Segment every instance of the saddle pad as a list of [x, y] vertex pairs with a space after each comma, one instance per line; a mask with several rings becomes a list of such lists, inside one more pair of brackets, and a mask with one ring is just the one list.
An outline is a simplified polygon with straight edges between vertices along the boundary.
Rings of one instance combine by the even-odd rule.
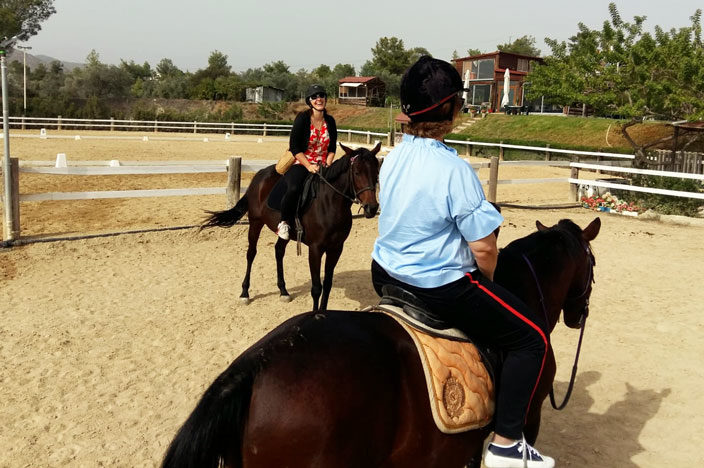
[[474, 343], [435, 337], [413, 328], [393, 314], [382, 311], [394, 319], [409, 333], [415, 344], [421, 359], [429, 395], [432, 414], [438, 429], [444, 433], [453, 434], [483, 427], [489, 424], [493, 417], [495, 404], [494, 399], [494, 386], [490, 375], [483, 363], [479, 352]]

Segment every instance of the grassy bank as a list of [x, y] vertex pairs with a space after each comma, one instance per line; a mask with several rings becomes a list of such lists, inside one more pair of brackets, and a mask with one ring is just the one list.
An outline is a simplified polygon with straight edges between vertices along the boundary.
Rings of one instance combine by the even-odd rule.
[[[499, 142], [537, 146], [544, 146], [548, 144], [556, 148], [565, 148], [611, 152], [633, 152], [632, 147], [622, 135], [620, 127], [623, 122], [611, 119], [531, 115], [514, 115], [492, 114], [483, 119], [480, 119], [460, 133], [452, 135], [452, 138], [491, 142]], [[629, 133], [638, 144], [649, 142], [671, 134], [673, 129], [662, 122], [647, 122], [630, 128]]]

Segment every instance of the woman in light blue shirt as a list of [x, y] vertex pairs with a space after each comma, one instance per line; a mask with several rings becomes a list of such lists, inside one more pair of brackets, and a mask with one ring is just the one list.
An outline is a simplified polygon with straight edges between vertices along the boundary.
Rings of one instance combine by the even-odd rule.
[[437, 314], [461, 329], [477, 343], [502, 350], [505, 356], [498, 388], [494, 437], [483, 458], [487, 468], [522, 466], [524, 454], [532, 468], [552, 468], [555, 460], [541, 454], [521, 440], [525, 417], [544, 364], [548, 342], [544, 321], [512, 294], [492, 281], [498, 254], [495, 231], [503, 221], [502, 216], [485, 198], [480, 182], [469, 164], [458, 157], [457, 152], [442, 142], [444, 136], [452, 130], [453, 122], [463, 103], [459, 93], [464, 89], [459, 74], [450, 63], [424, 56], [408, 69], [402, 78], [401, 89], [402, 110], [411, 120], [401, 144], [386, 156], [380, 172], [380, 203], [379, 234], [372, 253], [372, 278], [377, 294], [385, 284], [398, 286], [418, 296]]

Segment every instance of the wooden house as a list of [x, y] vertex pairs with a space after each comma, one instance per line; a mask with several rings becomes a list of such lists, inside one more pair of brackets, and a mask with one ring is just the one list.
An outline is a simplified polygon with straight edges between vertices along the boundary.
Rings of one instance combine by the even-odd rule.
[[339, 103], [366, 106], [383, 106], [386, 97], [385, 90], [385, 83], [377, 77], [374, 76], [370, 77], [347, 77], [343, 78], [338, 81], [338, 95]]
[[[535, 63], [544, 63], [542, 58], [506, 52], [497, 51], [484, 54], [470, 56], [453, 60], [455, 66], [470, 90], [467, 94], [466, 105], [475, 109], [484, 108], [491, 112], [500, 111], [504, 90], [504, 79], [505, 69], [509, 69], [510, 78], [509, 97], [509, 106], [535, 105], [535, 103], [527, 103], [524, 98], [526, 78]], [[540, 105], [538, 101], [538, 111]]]
[[259, 103], [266, 102], [279, 102], [283, 100], [284, 96], [284, 90], [278, 88], [267, 86], [258, 86], [260, 87], [246, 88], [245, 93], [246, 101], [249, 102]]

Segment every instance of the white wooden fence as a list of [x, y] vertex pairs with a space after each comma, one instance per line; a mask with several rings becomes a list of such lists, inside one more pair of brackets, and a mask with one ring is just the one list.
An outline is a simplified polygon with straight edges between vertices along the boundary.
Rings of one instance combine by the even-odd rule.
[[[35, 137], [54, 138], [74, 138], [66, 135], [47, 135], [47, 129], [66, 130], [90, 130], [167, 132], [212, 133], [222, 133], [227, 136], [238, 133], [242, 134], [255, 134], [264, 136], [277, 135], [286, 135], [290, 132], [292, 125], [286, 124], [264, 123], [253, 124], [229, 122], [197, 122], [162, 121], [156, 120], [151, 121], [107, 119], [49, 118], [19, 117], [9, 117], [9, 129], [24, 129], [32, 128], [37, 129], [41, 132]], [[392, 144], [390, 132], [385, 133], [345, 129], [338, 129], [338, 135], [347, 135], [347, 141], [352, 141], [352, 136], [357, 135], [365, 138], [368, 145], [372, 142], [372, 137], [385, 138], [388, 146]], [[109, 138], [104, 136], [78, 136], [82, 138]], [[162, 137], [158, 139], [180, 139], [177, 137]], [[141, 137], [122, 137], [132, 139]], [[16, 136], [26, 137], [26, 135], [11, 135]]]
[[[227, 194], [229, 206], [233, 205], [246, 188], [241, 187], [241, 172], [255, 172], [276, 162], [266, 160], [244, 161], [239, 158], [211, 161], [76, 161], [69, 164], [63, 158], [57, 158], [57, 164], [50, 161], [22, 161], [12, 158], [13, 202], [13, 233], [5, 226], [5, 239], [18, 239], [20, 234], [19, 202], [32, 202], [50, 200], [72, 200], [200, 195]], [[499, 184], [551, 183], [562, 182], [571, 184], [571, 201], [576, 201], [579, 187], [585, 185], [700, 199], [704, 199], [704, 193], [697, 193], [639, 187], [602, 180], [579, 179], [579, 169], [601, 172], [653, 175], [700, 180], [704, 180], [704, 175], [650, 170], [641, 170], [620, 166], [621, 161], [614, 161], [598, 164], [577, 162], [580, 157], [590, 157], [599, 161], [606, 158], [625, 160], [633, 159], [633, 155], [568, 150], [464, 141], [448, 141], [446, 143], [482, 146], [498, 146], [500, 150], [504, 148], [546, 152], [546, 161], [500, 161], [500, 157], [492, 157], [490, 161], [471, 164], [474, 169], [490, 168], [490, 178], [481, 183], [488, 185], [487, 198], [496, 202], [496, 189]], [[228, 172], [228, 182], [226, 187], [78, 192], [55, 192], [31, 194], [19, 194], [19, 173], [66, 175], [86, 175], [181, 174], [211, 173]], [[500, 164], [507, 166], [540, 166], [545, 165], [571, 167], [570, 177], [559, 178], [499, 180], [498, 173]], [[549, 156], [551, 152], [572, 155], [573, 161], [552, 161]]]

